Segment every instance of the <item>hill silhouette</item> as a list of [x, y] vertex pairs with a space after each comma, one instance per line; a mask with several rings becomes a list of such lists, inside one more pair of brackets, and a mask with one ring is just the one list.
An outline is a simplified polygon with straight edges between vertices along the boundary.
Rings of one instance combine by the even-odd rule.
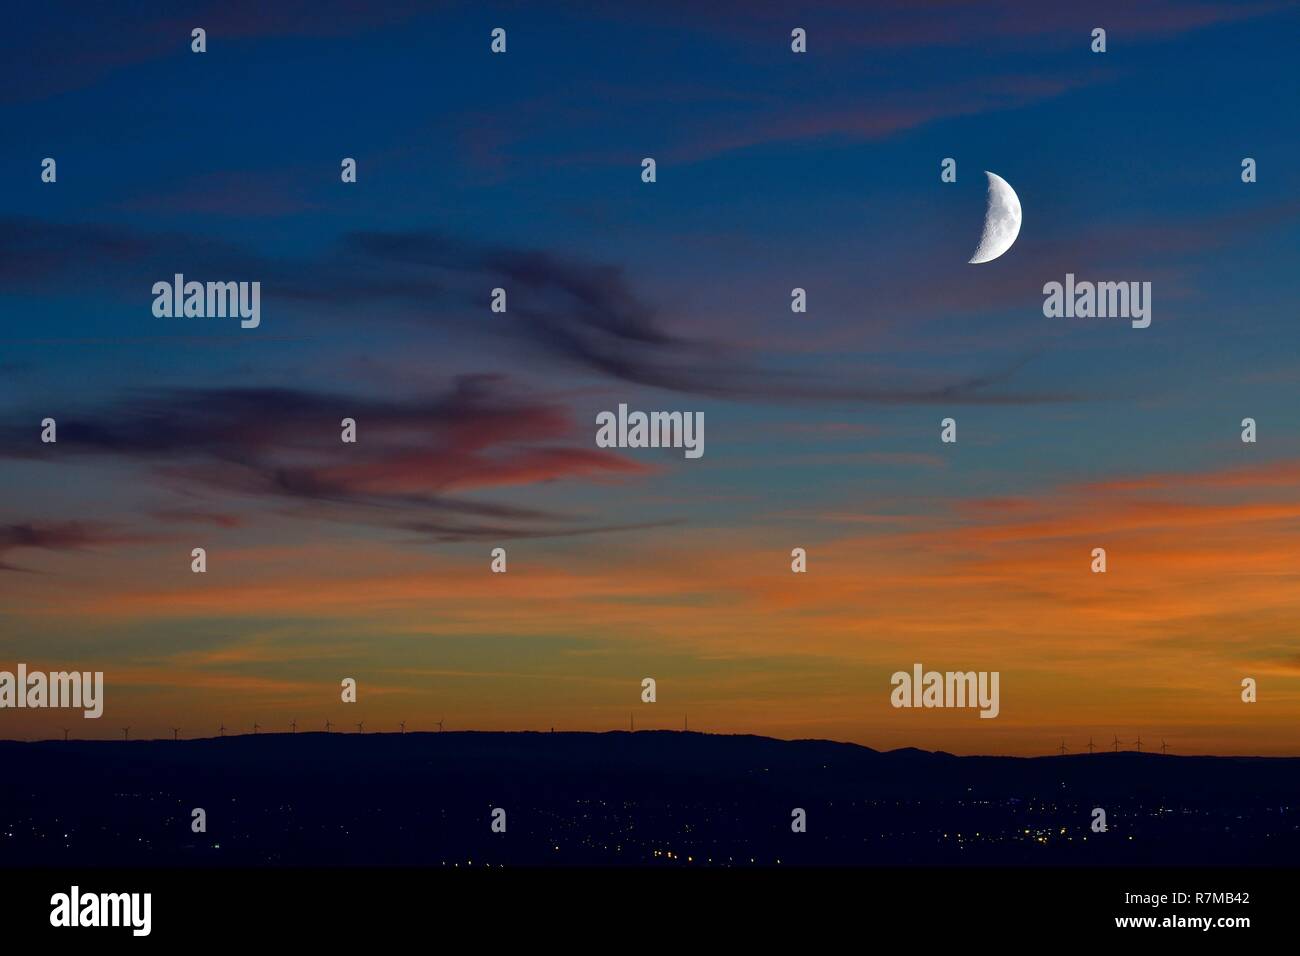
[[[1180, 756], [1126, 752], [1028, 758], [960, 756], [909, 749], [883, 752], [848, 743], [662, 731], [595, 733], [298, 733], [183, 740], [0, 742], [9, 784], [0, 797], [0, 860], [5, 865], [298, 865], [407, 864], [452, 866], [567, 864], [741, 865], [808, 864], [1289, 864], [1300, 850], [1300, 758]], [[806, 810], [807, 833], [791, 832], [793, 809]], [[205, 810], [207, 832], [191, 832], [192, 809]], [[1091, 831], [1094, 807], [1106, 810], [1107, 832]], [[494, 808], [506, 810], [506, 833], [490, 828]]]

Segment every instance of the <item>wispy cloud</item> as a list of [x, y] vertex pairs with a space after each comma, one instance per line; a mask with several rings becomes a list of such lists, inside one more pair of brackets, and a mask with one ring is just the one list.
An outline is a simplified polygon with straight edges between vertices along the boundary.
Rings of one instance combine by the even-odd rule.
[[24, 571], [29, 570], [10, 563], [8, 556], [13, 552], [22, 550], [79, 551], [144, 539], [141, 535], [125, 533], [102, 523], [76, 521], [30, 522], [0, 525], [0, 571]]
[[473, 242], [426, 231], [370, 231], [345, 234], [333, 250], [312, 261], [266, 258], [231, 244], [176, 234], [146, 233], [99, 225], [72, 225], [0, 219], [0, 288], [51, 292], [75, 276], [83, 284], [89, 277], [148, 303], [141, 290], [178, 270], [190, 275], [262, 276], [263, 301], [284, 299], [336, 319], [364, 304], [369, 320], [400, 324], [441, 323], [464, 332], [466, 310], [485, 308], [485, 290], [499, 286], [511, 293], [509, 311], [492, 322], [492, 331], [564, 365], [632, 384], [716, 398], [767, 401], [831, 401], [871, 404], [1038, 404], [1073, 400], [1078, 397], [1060, 390], [1026, 391], [1010, 388], [1010, 380], [1034, 355], [1025, 352], [984, 373], [924, 380], [897, 372], [888, 380], [865, 382], [857, 375], [810, 374], [756, 362], [742, 345], [688, 338], [670, 331], [661, 309], [636, 289], [622, 267], [586, 262], [544, 251]]
[[[445, 539], [586, 534], [615, 527], [565, 515], [456, 496], [460, 492], [561, 480], [608, 480], [649, 473], [650, 467], [606, 450], [570, 445], [574, 427], [564, 406], [512, 392], [508, 383], [496, 377], [462, 377], [448, 392], [428, 398], [399, 401], [282, 388], [140, 391], [93, 414], [67, 416], [61, 421], [58, 445], [33, 444], [22, 423], [0, 424], [0, 454], [10, 457], [44, 459], [89, 456], [120, 459], [146, 466], [158, 482], [194, 491], [260, 498], [299, 516], [374, 524]], [[86, 530], [76, 527], [32, 539], [74, 546]], [[224, 515], [192, 511], [166, 514], [167, 519], [226, 522]], [[341, 442], [342, 419], [356, 420], [359, 439], [355, 444]]]

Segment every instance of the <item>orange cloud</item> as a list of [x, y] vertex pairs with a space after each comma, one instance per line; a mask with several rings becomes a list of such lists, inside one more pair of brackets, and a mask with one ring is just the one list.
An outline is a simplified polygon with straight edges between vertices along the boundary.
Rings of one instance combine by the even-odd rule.
[[[93, 586], [69, 589], [59, 575], [29, 576], [21, 617], [35, 634], [140, 627], [178, 635], [176, 653], [122, 662], [132, 687], [184, 688], [198, 700], [238, 692], [243, 705], [291, 714], [300, 694], [327, 705], [332, 681], [347, 667], [366, 675], [372, 719], [432, 717], [451, 704], [466, 726], [622, 726], [642, 675], [661, 680], [661, 700], [699, 715], [700, 728], [840, 737], [878, 746], [914, 744], [965, 752], [1038, 752], [1050, 736], [1164, 735], [1181, 751], [1294, 752], [1300, 693], [1293, 610], [1300, 600], [1294, 556], [1300, 524], [1300, 487], [1282, 480], [1297, 465], [1278, 462], [1190, 475], [1143, 475], [1050, 489], [1039, 495], [957, 501], [949, 509], [912, 518], [833, 512], [793, 533], [787, 516], [776, 525], [741, 529], [656, 529], [579, 545], [511, 545], [508, 574], [490, 574], [485, 546], [440, 553], [370, 540], [325, 549], [318, 543], [227, 551], [203, 580], [187, 573], [159, 578], [156, 554], [134, 554]], [[919, 660], [928, 667], [1001, 671], [1004, 706], [997, 721], [970, 721], [964, 713], [907, 714], [888, 706], [888, 675]], [[229, 639], [203, 651], [183, 644], [187, 621], [224, 621]], [[1261, 681], [1261, 703], [1241, 704], [1238, 689], [1243, 675]], [[790, 548], [808, 548], [808, 574], [790, 573]], [[1107, 549], [1108, 573], [1089, 571], [1093, 547]]]

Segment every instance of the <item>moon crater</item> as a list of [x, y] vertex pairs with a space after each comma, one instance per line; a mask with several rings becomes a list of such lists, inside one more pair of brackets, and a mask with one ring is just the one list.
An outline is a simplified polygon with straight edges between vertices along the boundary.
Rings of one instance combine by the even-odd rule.
[[1021, 204], [1015, 192], [1007, 182], [993, 172], [984, 171], [988, 179], [987, 208], [983, 230], [978, 246], [969, 263], [974, 264], [986, 263], [1003, 255], [1014, 243], [1020, 230], [1022, 219]]

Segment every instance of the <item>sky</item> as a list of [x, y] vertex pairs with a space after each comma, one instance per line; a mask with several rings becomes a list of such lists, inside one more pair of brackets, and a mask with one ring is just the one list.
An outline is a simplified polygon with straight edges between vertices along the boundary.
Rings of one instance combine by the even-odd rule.
[[[29, 10], [0, 43], [0, 670], [103, 670], [106, 713], [97, 722], [54, 710], [0, 710], [0, 737], [135, 737], [321, 728], [531, 730], [690, 729], [977, 753], [1033, 754], [1137, 742], [1183, 753], [1300, 754], [1300, 380], [1297, 5], [1293, 3], [901, 3], [417, 4], [318, 2], [47, 5]], [[924, 668], [1000, 672], [1000, 714], [890, 706], [891, 674]], [[597, 448], [595, 416], [618, 407], [704, 413], [706, 450]], [[1044, 317], [1043, 285], [1077, 278], [1152, 283], [1152, 322]], [[196, 280], [261, 282], [261, 321], [154, 316], [152, 286], [179, 273]], [[1017, 243], [993, 263], [970, 265], [984, 217], [986, 169], [1012, 184], [1025, 216]], [[342, 418], [357, 420], [358, 442], [340, 442]], [[807, 54], [790, 51], [792, 28], [807, 30]], [[190, 52], [192, 28], [207, 30], [207, 53]], [[40, 442], [43, 418], [57, 420], [58, 443]], [[1242, 678], [1258, 681], [1258, 703], [1242, 703]], [[194, 547], [207, 549], [207, 573], [191, 573]], [[807, 573], [791, 573], [794, 547], [807, 549]], [[494, 27], [507, 30], [506, 54], [489, 50]], [[1107, 52], [1091, 52], [1093, 27], [1107, 29]], [[341, 182], [342, 158], [356, 158], [357, 182]], [[507, 549], [508, 573], [489, 570], [496, 547]], [[657, 702], [641, 703], [642, 678], [656, 679]], [[1257, 160], [1258, 181], [1242, 183], [1242, 158]], [[807, 313], [791, 312], [793, 288], [807, 290]], [[496, 287], [507, 289], [507, 313], [488, 308]], [[1240, 441], [1244, 417], [1257, 420], [1258, 441]], [[57, 182], [41, 182], [43, 158], [57, 160]], [[1107, 549], [1107, 573], [1090, 571], [1096, 547]], [[957, 182], [940, 181], [944, 158], [957, 160]], [[957, 421], [957, 443], [939, 440], [946, 417]]]

